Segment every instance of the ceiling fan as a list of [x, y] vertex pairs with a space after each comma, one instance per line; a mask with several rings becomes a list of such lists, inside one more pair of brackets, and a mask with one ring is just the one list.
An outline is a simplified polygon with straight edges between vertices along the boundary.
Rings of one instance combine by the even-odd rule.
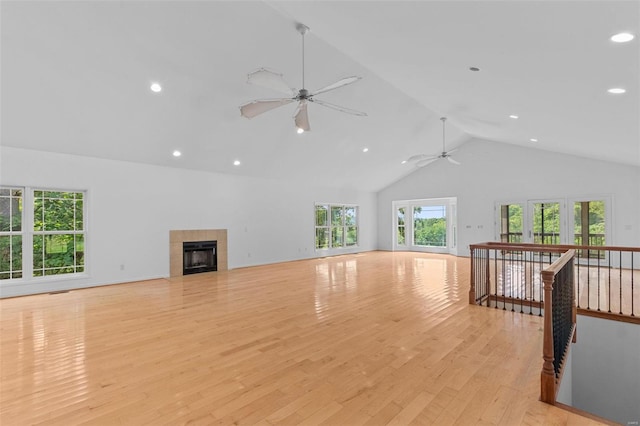
[[247, 82], [267, 88], [289, 95], [290, 97], [271, 99], [254, 100], [240, 107], [241, 115], [249, 119], [275, 108], [297, 101], [298, 106], [294, 115], [294, 121], [298, 133], [310, 131], [310, 127], [307, 110], [307, 104], [311, 102], [342, 112], [358, 116], [366, 116], [366, 113], [337, 105], [315, 98], [318, 95], [356, 82], [362, 78], [357, 76], [352, 76], [341, 79], [332, 84], [311, 92], [305, 88], [304, 61], [304, 37], [309, 28], [299, 22], [295, 27], [302, 36], [302, 88], [298, 90], [291, 88], [284, 80], [281, 74], [262, 68], [249, 74]]
[[445, 123], [447, 119], [446, 117], [441, 117], [440, 120], [442, 121], [443, 131], [443, 148], [442, 152], [438, 155], [433, 156], [429, 156], [425, 154], [419, 154], [411, 157], [406, 161], [411, 162], [416, 161], [416, 167], [423, 167], [434, 162], [439, 159], [445, 159], [451, 163], [457, 165], [462, 164], [451, 157], [451, 153], [458, 151], [455, 149], [448, 151], [445, 150]]

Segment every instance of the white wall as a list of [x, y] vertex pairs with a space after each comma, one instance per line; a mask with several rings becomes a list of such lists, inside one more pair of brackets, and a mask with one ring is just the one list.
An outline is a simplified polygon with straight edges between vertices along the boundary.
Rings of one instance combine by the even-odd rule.
[[477, 139], [473, 139], [460, 147], [454, 156], [462, 165], [456, 166], [445, 161], [438, 161], [412, 173], [378, 192], [378, 249], [392, 250], [392, 230], [391, 203], [395, 200], [403, 200], [425, 198], [457, 197], [458, 237], [458, 253], [467, 257], [469, 244], [494, 240], [494, 206], [496, 201], [611, 195], [613, 200], [612, 210], [613, 214], [611, 238], [607, 241], [607, 245], [640, 246], [640, 168], [544, 151], [530, 148]]
[[572, 347], [571, 355], [572, 361], [572, 406], [622, 424], [637, 424], [640, 420], [640, 325], [577, 315], [577, 342]]
[[0, 283], [1, 297], [99, 285], [169, 276], [169, 231], [173, 229], [228, 229], [228, 252], [229, 268], [293, 260], [328, 255], [314, 250], [314, 203], [318, 201], [359, 205], [360, 246], [340, 253], [375, 250], [377, 242], [376, 194], [346, 189], [307, 187], [295, 182], [273, 181], [141, 164], [0, 147], [0, 180], [3, 185], [88, 190], [88, 205], [86, 253], [89, 277], [80, 279], [46, 280], [33, 279], [29, 282]]

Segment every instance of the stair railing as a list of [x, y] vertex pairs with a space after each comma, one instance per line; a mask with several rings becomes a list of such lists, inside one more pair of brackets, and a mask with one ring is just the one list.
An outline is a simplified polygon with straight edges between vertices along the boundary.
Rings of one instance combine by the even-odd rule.
[[543, 365], [541, 373], [541, 401], [551, 404], [555, 403], [566, 355], [571, 341], [575, 342], [576, 320], [576, 309], [574, 291], [574, 264], [575, 250], [571, 249], [566, 252], [559, 258], [540, 273], [544, 284], [544, 306]]

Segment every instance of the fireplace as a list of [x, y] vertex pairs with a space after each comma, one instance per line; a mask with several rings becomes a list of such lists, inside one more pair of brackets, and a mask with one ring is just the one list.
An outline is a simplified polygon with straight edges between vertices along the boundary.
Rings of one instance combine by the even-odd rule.
[[217, 241], [185, 241], [183, 244], [183, 275], [213, 271], [217, 271]]

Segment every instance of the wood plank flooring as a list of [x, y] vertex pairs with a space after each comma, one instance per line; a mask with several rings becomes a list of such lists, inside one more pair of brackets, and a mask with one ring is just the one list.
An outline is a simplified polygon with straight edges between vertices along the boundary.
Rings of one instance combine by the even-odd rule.
[[229, 271], [1, 300], [0, 425], [232, 424], [263, 425], [409, 425], [416, 424], [586, 425], [599, 423], [538, 401], [542, 340], [542, 318], [467, 304], [469, 259], [422, 253], [375, 252], [238, 269]]

